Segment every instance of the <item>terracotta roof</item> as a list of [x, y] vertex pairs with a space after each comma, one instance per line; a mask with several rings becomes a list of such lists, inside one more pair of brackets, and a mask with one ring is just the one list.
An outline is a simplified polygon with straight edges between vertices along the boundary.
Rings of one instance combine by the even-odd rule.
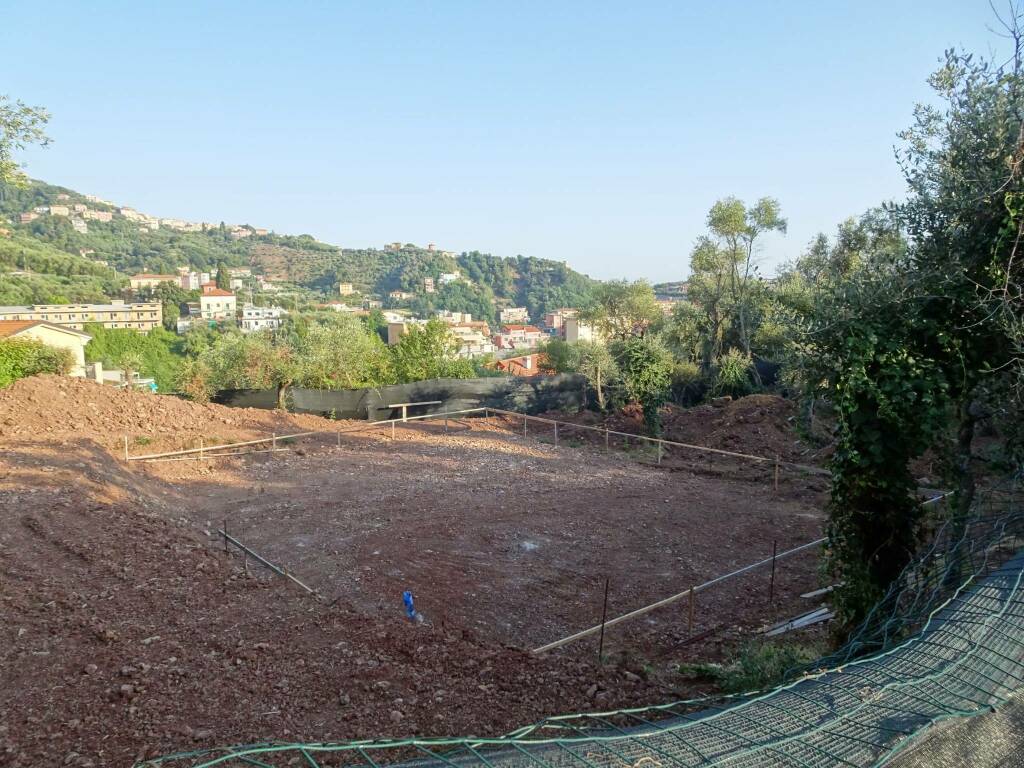
[[0, 337], [9, 337], [21, 332], [38, 324], [38, 321], [24, 320], [0, 320]]
[[233, 292], [217, 288], [210, 288], [204, 285], [202, 296], [204, 297], [208, 296], [231, 297], [235, 297]]
[[519, 331], [541, 333], [540, 329], [532, 325], [510, 324], [503, 326], [503, 331], [507, 333], [514, 331]]
[[49, 322], [36, 320], [0, 320], [0, 338], [7, 338], [15, 336], [29, 329], [37, 326], [41, 326], [65, 332], [71, 334], [90, 338], [92, 337], [88, 334], [73, 328]]

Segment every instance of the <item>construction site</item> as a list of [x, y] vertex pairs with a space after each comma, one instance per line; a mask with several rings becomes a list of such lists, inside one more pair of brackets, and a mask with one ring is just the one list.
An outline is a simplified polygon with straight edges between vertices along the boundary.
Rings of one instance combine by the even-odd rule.
[[[656, 441], [643, 438], [627, 413], [612, 426], [584, 416], [526, 415], [484, 408], [452, 413], [403, 408], [384, 422], [368, 423], [194, 403], [41, 375], [0, 391], [0, 604], [4, 618], [0, 648], [0, 765], [381, 765], [420, 759], [440, 764], [757, 765], [759, 755], [785, 765], [875, 764], [929, 724], [969, 708], [948, 698], [959, 686], [942, 680], [935, 710], [885, 700], [890, 682], [860, 679], [847, 702], [820, 679], [810, 693], [793, 688], [723, 703], [708, 681], [680, 674], [681, 665], [727, 661], [742, 645], [784, 638], [827, 653], [829, 613], [819, 567], [829, 480], [823, 453], [796, 433], [791, 403], [764, 394], [682, 412]], [[1000, 494], [969, 542], [972, 586], [1003, 580], [982, 594], [922, 571], [914, 598], [896, 594], [857, 641], [885, 654], [912, 632], [926, 633], [963, 598], [975, 606], [967, 632], [996, 633], [944, 641], [939, 657], [955, 667], [983, 648], [999, 660], [965, 695], [978, 708], [990, 708], [1024, 681], [1020, 634], [987, 624], [990, 616], [1020, 623], [1019, 573], [1012, 566], [1018, 523], [1010, 494]], [[852, 653], [809, 666], [820, 671], [857, 663]], [[856, 713], [854, 736], [839, 735], [846, 710]], [[828, 715], [813, 710], [814, 690], [830, 701]], [[916, 727], [892, 721], [894, 708], [910, 712]], [[914, 674], [939, 679], [934, 657], [928, 669], [909, 667]], [[878, 728], [867, 722], [875, 709], [890, 721]]]

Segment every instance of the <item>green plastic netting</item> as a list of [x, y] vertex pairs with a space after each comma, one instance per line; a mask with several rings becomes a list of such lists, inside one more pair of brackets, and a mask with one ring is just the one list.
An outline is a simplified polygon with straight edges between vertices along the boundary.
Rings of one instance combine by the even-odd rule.
[[1017, 549], [1024, 522], [1014, 486], [988, 492], [975, 507], [980, 511], [968, 520], [949, 520], [933, 531], [930, 548], [908, 569], [843, 648], [811, 667], [791, 671], [788, 683], [774, 689], [742, 696], [694, 699], [647, 708], [552, 717], [499, 738], [420, 739], [312, 744], [255, 744], [169, 755], [139, 765], [169, 768], [209, 768], [213, 766], [395, 766], [490, 766], [494, 768], [603, 768], [607, 766], [870, 766], [882, 763], [940, 720], [989, 712], [1024, 684], [1024, 554]]

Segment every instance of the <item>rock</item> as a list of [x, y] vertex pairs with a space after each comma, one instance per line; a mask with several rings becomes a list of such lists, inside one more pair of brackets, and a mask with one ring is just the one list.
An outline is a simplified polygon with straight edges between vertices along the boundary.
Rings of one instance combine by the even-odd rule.
[[598, 690], [598, 685], [595, 683], [590, 686], [587, 690], [586, 694], [587, 698], [594, 698]]
[[403, 720], [404, 716], [401, 711], [395, 710], [390, 711], [390, 718], [393, 723], [398, 724]]
[[625, 671], [623, 674], [624, 679], [630, 682], [637, 683], [641, 682], [641, 677], [629, 671]]
[[87, 675], [92, 675], [94, 674], [99, 670], [96, 664], [91, 663], [84, 666], [83, 673]]
[[131, 697], [135, 692], [135, 686], [128, 684], [122, 684], [119, 689], [119, 692], [122, 697], [127, 698]]

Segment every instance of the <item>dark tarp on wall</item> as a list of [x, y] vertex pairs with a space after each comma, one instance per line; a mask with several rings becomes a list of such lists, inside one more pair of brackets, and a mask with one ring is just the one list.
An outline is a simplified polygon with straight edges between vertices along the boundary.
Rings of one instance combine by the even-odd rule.
[[[400, 416], [400, 410], [386, 407], [393, 404], [432, 401], [442, 401], [438, 405], [409, 408], [409, 416], [485, 407], [491, 407], [530, 413], [582, 407], [586, 381], [584, 377], [572, 374], [560, 374], [555, 376], [519, 377], [495, 377], [471, 379], [437, 379], [371, 389], [338, 391], [291, 388], [288, 393], [289, 409], [295, 412], [310, 413], [342, 419], [359, 419], [382, 420]], [[277, 405], [277, 390], [230, 390], [219, 392], [213, 401], [224, 405], [272, 409]]]

